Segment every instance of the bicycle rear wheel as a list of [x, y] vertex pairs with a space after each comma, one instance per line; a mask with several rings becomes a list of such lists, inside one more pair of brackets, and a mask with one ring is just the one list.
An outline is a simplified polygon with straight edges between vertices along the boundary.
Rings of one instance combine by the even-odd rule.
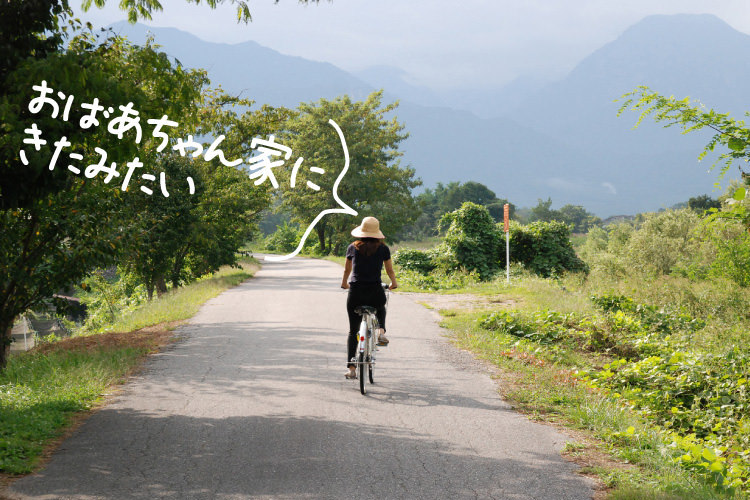
[[367, 363], [364, 353], [360, 353], [358, 357], [358, 369], [360, 388], [361, 394], [366, 395], [365, 374], [368, 370], [369, 363]]

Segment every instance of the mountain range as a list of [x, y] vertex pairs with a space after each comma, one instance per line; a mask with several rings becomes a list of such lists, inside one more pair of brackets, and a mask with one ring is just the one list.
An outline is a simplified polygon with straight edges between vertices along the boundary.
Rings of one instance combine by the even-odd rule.
[[405, 69], [380, 66], [351, 74], [331, 64], [285, 55], [251, 41], [235, 44], [210, 43], [173, 28], [155, 28], [123, 22], [112, 25], [113, 30], [141, 44], [150, 33], [165, 52], [188, 67], [206, 68], [213, 84], [264, 104], [295, 107], [301, 102], [347, 94], [359, 100], [378, 88], [384, 88], [386, 101], [401, 100], [395, 113], [411, 136], [402, 143], [403, 163], [412, 165], [427, 187], [452, 181], [479, 181], [519, 206], [535, 205], [537, 199], [551, 197], [555, 205], [578, 204], [601, 216], [656, 210], [704, 193], [711, 194], [718, 172], [707, 172], [711, 160], [699, 163], [696, 158], [710, 138], [708, 133], [683, 134], [648, 122], [633, 130], [637, 115], [628, 111], [618, 118], [616, 99], [640, 85], [647, 85], [662, 94], [698, 98], [709, 107], [738, 116], [750, 109], [750, 99], [743, 84], [750, 81], [750, 38], [712, 15], [649, 16], [582, 60], [563, 80], [548, 82], [541, 78], [522, 77], [499, 89], [438, 92], [410, 83]]

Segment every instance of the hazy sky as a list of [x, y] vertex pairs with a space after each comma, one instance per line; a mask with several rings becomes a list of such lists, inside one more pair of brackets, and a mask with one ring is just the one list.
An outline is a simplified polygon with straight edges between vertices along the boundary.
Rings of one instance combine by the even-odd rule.
[[[165, 10], [145, 24], [175, 27], [210, 41], [231, 43], [252, 40], [283, 53], [332, 63], [346, 70], [356, 70], [376, 65], [390, 65], [405, 69], [411, 82], [437, 89], [494, 87], [523, 74], [562, 76], [585, 56], [616, 37], [629, 26], [651, 14], [713, 13], [740, 31], [750, 34], [750, 0], [367, 0], [335, 0], [306, 6], [291, 0], [250, 0], [253, 22], [237, 25], [235, 8], [228, 2], [215, 10], [191, 4], [184, 0], [161, 0]], [[118, 0], [109, 0], [105, 9], [92, 9], [81, 17], [99, 27], [125, 18], [124, 13], [117, 9]], [[80, 14], [80, 0], [70, 0]]]

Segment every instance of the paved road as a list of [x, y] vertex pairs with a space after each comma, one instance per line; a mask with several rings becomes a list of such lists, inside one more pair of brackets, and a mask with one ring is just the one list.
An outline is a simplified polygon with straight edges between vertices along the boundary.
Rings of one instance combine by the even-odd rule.
[[326, 261], [296, 259], [282, 263], [266, 263], [255, 278], [213, 299], [179, 332], [185, 339], [150, 360], [146, 371], [126, 386], [114, 402], [92, 416], [60, 449], [42, 472], [13, 483], [11, 493], [22, 498], [198, 499], [290, 498], [355, 499], [425, 498], [581, 499], [592, 498], [591, 483], [558, 455], [567, 438], [547, 426], [533, 423], [513, 412], [497, 395], [494, 383], [470, 357], [445, 342], [431, 312], [404, 296], [392, 295], [388, 316], [391, 345], [379, 355], [375, 383], [367, 397], [360, 395], [356, 381], [345, 380], [345, 293], [339, 289], [341, 267]]

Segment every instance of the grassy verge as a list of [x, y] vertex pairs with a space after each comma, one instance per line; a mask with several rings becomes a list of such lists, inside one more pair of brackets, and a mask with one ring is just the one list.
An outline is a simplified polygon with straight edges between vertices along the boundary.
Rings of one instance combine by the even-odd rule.
[[[549, 353], [541, 351], [531, 343], [517, 343], [518, 339], [509, 335], [499, 335], [479, 329], [476, 325], [481, 313], [463, 313], [448, 311], [443, 325], [452, 331], [456, 345], [473, 352], [501, 369], [498, 376], [501, 395], [518, 409], [532, 418], [583, 431], [585, 437], [570, 441], [566, 447], [572, 459], [584, 467], [582, 472], [597, 476], [610, 491], [610, 498], [683, 498], [698, 499], [717, 498], [709, 488], [692, 479], [660, 451], [663, 447], [659, 439], [637, 415], [623, 410], [622, 406], [577, 384], [572, 376], [571, 365], [582, 362], [580, 357], [561, 362]], [[612, 459], [601, 459], [602, 454], [611, 455]], [[630, 428], [636, 429], [631, 435], [627, 433]]]
[[454, 343], [497, 365], [501, 394], [529, 416], [570, 428], [576, 437], [564, 452], [604, 482], [609, 498], [743, 498], [747, 490], [747, 412], [744, 405], [747, 366], [735, 347], [747, 345], [749, 292], [720, 284], [690, 283], [676, 279], [607, 281], [603, 276], [585, 281], [572, 277], [558, 281], [527, 277], [508, 286], [501, 282], [472, 285], [459, 290], [482, 299], [489, 295], [513, 307], [493, 307], [477, 312], [457, 310], [443, 311], [444, 325], [451, 330]]
[[205, 301], [251, 277], [258, 266], [247, 260], [240, 269], [226, 268], [213, 275], [154, 300], [120, 320], [113, 326], [113, 332], [96, 335], [75, 337], [50, 344], [43, 344], [28, 352], [11, 356], [6, 370], [0, 374], [0, 472], [10, 475], [29, 473], [37, 467], [48, 449], [83, 415], [102, 401], [104, 396], [113, 385], [123, 383], [130, 374], [139, 367], [148, 354], [157, 351], [171, 339], [170, 323], [190, 318]]
[[225, 267], [212, 275], [201, 279], [189, 285], [169, 292], [155, 300], [144, 304], [134, 311], [118, 319], [109, 329], [110, 331], [121, 332], [132, 331], [152, 325], [188, 319], [193, 316], [204, 302], [218, 295], [223, 291], [237, 285], [252, 276], [258, 268], [257, 260], [245, 259], [240, 262], [240, 268]]

